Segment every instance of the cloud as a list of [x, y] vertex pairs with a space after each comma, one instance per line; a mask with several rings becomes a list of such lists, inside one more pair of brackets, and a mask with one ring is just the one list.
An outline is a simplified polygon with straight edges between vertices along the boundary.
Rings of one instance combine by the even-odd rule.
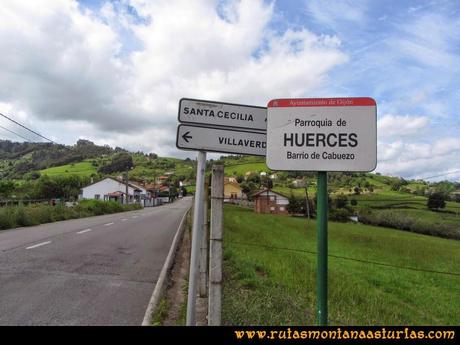
[[[0, 41], [2, 48], [0, 63], [2, 67], [0, 101], [12, 104], [29, 115], [27, 121], [59, 141], [71, 142], [83, 135], [98, 142], [108, 142], [118, 146], [153, 150], [161, 154], [177, 154], [174, 143], [178, 101], [181, 97], [190, 97], [264, 105], [273, 97], [294, 97], [320, 91], [328, 79], [328, 72], [347, 61], [347, 56], [341, 50], [341, 43], [335, 36], [317, 35], [304, 28], [277, 31], [269, 26], [274, 16], [273, 4], [261, 0], [227, 1], [218, 4], [214, 1], [195, 2], [179, 0], [105, 2], [98, 8], [91, 10], [73, 1], [42, 0], [29, 3], [10, 1], [2, 4], [0, 11]], [[78, 123], [78, 131], [61, 131]], [[47, 133], [52, 127], [55, 133]]]
[[[377, 171], [387, 174], [391, 174], [413, 178], [427, 177], [447, 173], [454, 170], [460, 170], [460, 139], [453, 137], [449, 137], [436, 140], [432, 143], [428, 143], [420, 141], [404, 141], [400, 140], [393, 142], [378, 142], [378, 164]], [[440, 176], [438, 180], [445, 178], [451, 178], [455, 176]]]
[[430, 122], [429, 116], [404, 116], [387, 114], [381, 117], [378, 121], [378, 135], [382, 138], [407, 136], [411, 135], [416, 134], [420, 135], [422, 130], [426, 129]]

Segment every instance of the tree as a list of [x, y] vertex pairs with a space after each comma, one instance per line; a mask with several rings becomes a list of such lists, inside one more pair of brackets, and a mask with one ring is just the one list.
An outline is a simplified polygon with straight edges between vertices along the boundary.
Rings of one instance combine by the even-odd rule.
[[123, 152], [121, 152], [113, 157], [111, 163], [100, 168], [99, 169], [98, 171], [105, 174], [112, 174], [110, 173], [125, 171], [129, 169], [134, 166], [132, 157], [129, 153]]
[[335, 207], [338, 209], [345, 208], [347, 206], [348, 200], [348, 198], [343, 194], [341, 194], [337, 196], [335, 200]]
[[289, 213], [294, 214], [304, 214], [305, 212], [305, 201], [301, 198], [295, 197], [292, 192], [288, 200], [290, 202], [289, 203], [286, 208]]
[[11, 181], [7, 180], [1, 181], [0, 179], [0, 196], [6, 198], [10, 197], [9, 196], [13, 191], [15, 187], [14, 183]]
[[429, 195], [427, 203], [427, 207], [431, 210], [437, 210], [445, 208], [446, 204], [445, 203], [445, 196], [443, 193], [439, 192], [436, 192]]

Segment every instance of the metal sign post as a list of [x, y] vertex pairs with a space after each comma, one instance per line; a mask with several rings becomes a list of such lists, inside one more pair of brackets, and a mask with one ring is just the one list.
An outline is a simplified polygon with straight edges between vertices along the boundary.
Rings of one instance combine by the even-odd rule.
[[327, 294], [328, 286], [327, 282], [328, 264], [327, 258], [328, 254], [328, 233], [327, 235], [328, 225], [327, 221], [328, 217], [328, 207], [327, 184], [327, 172], [318, 172], [317, 187], [317, 323], [319, 326], [323, 326], [327, 325], [328, 314], [327, 303]]
[[196, 325], [196, 308], [197, 286], [199, 271], [199, 264], [200, 244], [203, 227], [203, 206], [202, 199], [204, 191], [204, 186], [206, 162], [206, 152], [202, 151], [199, 151], [197, 157], [196, 191], [195, 195], [192, 234], [191, 253], [189, 281], [186, 322], [187, 327]]
[[[184, 98], [179, 101], [178, 120], [182, 124], [178, 126], [177, 132], [176, 147], [183, 150], [198, 150], [198, 160], [192, 238], [186, 325], [196, 325], [196, 302], [200, 260], [200, 244], [202, 237], [204, 212], [202, 198], [204, 190], [204, 179], [206, 160], [206, 151], [217, 152], [256, 155], [264, 156], [266, 151], [266, 115], [267, 111], [265, 107], [261, 107], [210, 101]], [[206, 262], [206, 256], [202, 260]], [[213, 282], [217, 282], [214, 276]]]

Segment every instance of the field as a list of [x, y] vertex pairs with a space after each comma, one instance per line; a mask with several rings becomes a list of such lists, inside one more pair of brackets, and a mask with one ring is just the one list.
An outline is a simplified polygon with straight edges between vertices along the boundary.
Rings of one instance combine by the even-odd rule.
[[246, 172], [257, 172], [255, 173], [265, 172], [269, 171], [269, 170], [265, 163], [261, 162], [251, 162], [253, 163], [249, 163], [237, 164], [225, 166], [225, 175], [230, 176], [235, 176], [242, 175], [244, 176]]
[[[329, 222], [329, 254], [334, 256], [329, 258], [329, 319], [331, 325], [399, 325], [403, 324], [420, 325], [455, 325], [460, 323], [460, 296], [458, 292], [460, 281], [460, 242], [385, 228], [368, 226], [358, 224]], [[316, 230], [314, 221], [308, 222], [302, 218], [255, 214], [250, 210], [228, 205], [225, 210], [223, 324], [230, 325], [310, 325], [315, 324], [316, 287]], [[453, 274], [440, 274], [426, 271], [441, 271]], [[350, 260], [344, 258], [352, 258], [373, 263]], [[380, 262], [391, 266], [376, 265]]]
[[76, 163], [64, 165], [50, 168], [39, 171], [42, 175], [55, 176], [66, 176], [71, 175], [90, 176], [93, 174], [97, 174], [97, 168], [92, 165], [90, 161], [84, 161]]

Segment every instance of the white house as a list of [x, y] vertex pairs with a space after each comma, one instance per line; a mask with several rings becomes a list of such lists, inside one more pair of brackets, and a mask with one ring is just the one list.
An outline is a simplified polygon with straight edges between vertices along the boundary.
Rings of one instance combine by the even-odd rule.
[[[79, 197], [80, 200], [88, 199], [92, 199], [108, 201], [116, 201], [123, 204], [126, 203], [126, 183], [111, 177], [107, 177], [97, 182], [89, 185], [81, 189]], [[128, 184], [128, 203], [140, 203], [147, 207], [150, 202], [151, 197], [149, 192], [143, 187], [129, 181]]]

